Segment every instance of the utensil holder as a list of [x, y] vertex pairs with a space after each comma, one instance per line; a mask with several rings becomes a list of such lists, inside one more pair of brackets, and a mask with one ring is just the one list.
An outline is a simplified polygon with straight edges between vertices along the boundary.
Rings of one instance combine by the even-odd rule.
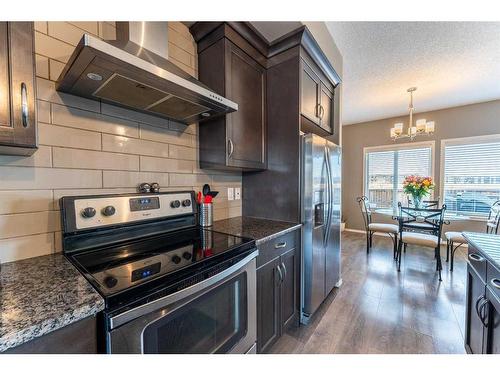
[[199, 206], [199, 222], [200, 226], [204, 227], [208, 227], [212, 226], [213, 222], [213, 207], [212, 203], [201, 203]]

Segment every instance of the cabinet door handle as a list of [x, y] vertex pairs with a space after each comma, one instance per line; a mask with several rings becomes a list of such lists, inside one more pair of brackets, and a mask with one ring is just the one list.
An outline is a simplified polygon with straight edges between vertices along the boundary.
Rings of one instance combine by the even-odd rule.
[[283, 242], [275, 244], [275, 249], [285, 248], [287, 244], [286, 242]]
[[287, 270], [285, 265], [282, 261], [282, 264], [281, 264], [283, 268], [284, 273], [283, 278], [285, 279], [287, 275]]
[[479, 317], [484, 327], [488, 328], [488, 323], [487, 318], [485, 306], [486, 307], [488, 306], [489, 300], [486, 298], [485, 297], [483, 301], [480, 305], [479, 310]]
[[234, 151], [234, 145], [232, 140], [230, 139], [228, 139], [228, 158], [232, 158], [231, 157]]
[[280, 280], [281, 283], [283, 280], [283, 275], [280, 265], [277, 265], [277, 269], [279, 274]]
[[22, 123], [23, 127], [27, 128], [29, 125], [29, 110], [28, 106], [27, 89], [26, 85], [23, 81], [21, 84], [21, 111]]
[[320, 112], [321, 104], [319, 103], [317, 103], [316, 108], [316, 117], [321, 118], [320, 116]]
[[500, 289], [500, 280], [495, 278], [494, 278], [489, 282], [493, 285], [492, 286], [498, 289]]
[[484, 295], [480, 295], [477, 299], [475, 305], [475, 309], [478, 316], [479, 318], [480, 316], [479, 306], [481, 302], [484, 298]]
[[319, 112], [319, 118], [322, 119], [323, 119], [324, 113], [324, 108], [320, 103], [319, 107], [320, 111]]
[[484, 262], [485, 260], [486, 259], [481, 256], [475, 253], [473, 253], [468, 255], [469, 259], [473, 260], [474, 261], [480, 262]]

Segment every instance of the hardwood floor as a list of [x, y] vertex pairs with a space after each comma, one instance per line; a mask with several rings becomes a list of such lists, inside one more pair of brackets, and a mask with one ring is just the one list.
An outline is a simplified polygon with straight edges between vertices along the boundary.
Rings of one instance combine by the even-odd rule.
[[443, 281], [439, 283], [432, 249], [410, 246], [402, 258], [401, 272], [398, 273], [392, 257], [392, 242], [387, 238], [374, 235], [372, 251], [367, 256], [365, 235], [343, 231], [342, 242], [342, 273], [343, 285], [338, 289], [334, 290], [320, 308], [309, 325], [290, 328], [269, 351], [273, 353], [374, 353], [379, 354], [402, 353], [465, 353], [463, 342], [465, 311], [465, 291], [466, 273], [465, 250], [459, 249], [456, 253], [454, 271], [449, 273], [449, 263], [445, 263], [446, 249], [442, 246], [443, 272]]

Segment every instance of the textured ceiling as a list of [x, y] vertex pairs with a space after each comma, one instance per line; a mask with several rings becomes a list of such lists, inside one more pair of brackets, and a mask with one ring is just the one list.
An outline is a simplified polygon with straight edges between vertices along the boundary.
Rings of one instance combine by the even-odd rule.
[[343, 56], [343, 125], [397, 116], [407, 113], [409, 96], [406, 89], [412, 86], [419, 87], [414, 96], [414, 105], [417, 112], [432, 110], [491, 100], [500, 99], [500, 22], [325, 22]]

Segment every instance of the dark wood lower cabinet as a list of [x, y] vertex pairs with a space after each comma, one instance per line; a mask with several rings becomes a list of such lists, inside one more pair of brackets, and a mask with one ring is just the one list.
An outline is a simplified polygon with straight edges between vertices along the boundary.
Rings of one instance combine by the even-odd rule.
[[466, 315], [465, 346], [468, 353], [475, 354], [479, 354], [483, 353], [484, 326], [479, 315], [478, 309], [479, 305], [485, 297], [485, 284], [473, 267], [468, 264], [467, 271], [467, 282]]
[[280, 256], [283, 272], [283, 278], [281, 290], [281, 323], [282, 327], [286, 327], [296, 317], [297, 305], [296, 297], [297, 293], [296, 284], [297, 280], [296, 264], [297, 266], [296, 257], [297, 259], [295, 248]]
[[487, 288], [486, 297], [489, 302], [488, 310], [486, 318], [486, 339], [485, 352], [488, 354], [500, 354], [500, 299], [499, 295], [495, 293], [488, 286]]
[[4, 352], [7, 354], [97, 354], [97, 342], [96, 317], [89, 317], [74, 323], [45, 335], [27, 342]]
[[272, 345], [280, 335], [280, 326], [279, 322], [280, 278], [278, 272], [279, 256], [258, 269], [257, 272], [257, 322], [258, 352], [262, 352]]
[[257, 351], [261, 353], [266, 352], [283, 333], [289, 325], [298, 322], [298, 302], [299, 298], [298, 291], [299, 248], [300, 238], [299, 231], [288, 234], [264, 244], [260, 249], [257, 272]]

